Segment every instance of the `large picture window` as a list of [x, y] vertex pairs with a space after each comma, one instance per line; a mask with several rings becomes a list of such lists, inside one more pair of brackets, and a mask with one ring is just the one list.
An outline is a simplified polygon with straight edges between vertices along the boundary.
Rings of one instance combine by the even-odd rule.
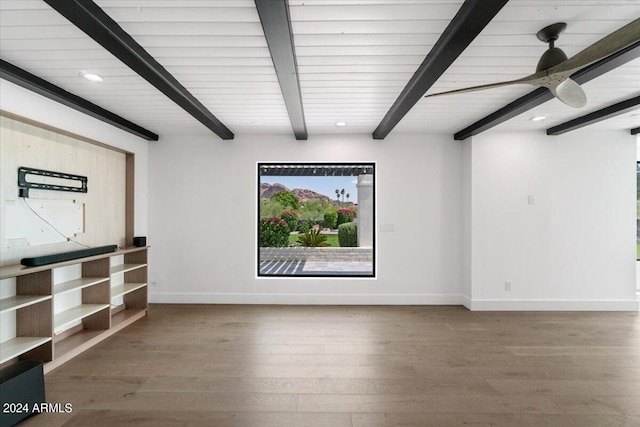
[[257, 241], [258, 245], [257, 268], [258, 276], [339, 277], [375, 277], [375, 163], [257, 163], [258, 189]]

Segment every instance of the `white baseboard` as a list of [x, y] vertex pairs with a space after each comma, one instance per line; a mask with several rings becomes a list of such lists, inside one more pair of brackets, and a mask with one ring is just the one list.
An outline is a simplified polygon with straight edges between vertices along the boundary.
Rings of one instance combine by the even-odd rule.
[[636, 299], [630, 300], [487, 300], [469, 299], [468, 304], [464, 304], [470, 311], [640, 311], [640, 301]]
[[453, 294], [371, 294], [367, 295], [359, 294], [226, 294], [191, 293], [149, 293], [149, 303], [174, 303], [197, 304], [287, 304], [310, 305], [460, 305], [461, 295]]
[[273, 304], [296, 305], [461, 305], [472, 311], [640, 311], [640, 300], [525, 300], [474, 300], [465, 295], [454, 294], [279, 294], [175, 293], [149, 293], [149, 303], [206, 304]]

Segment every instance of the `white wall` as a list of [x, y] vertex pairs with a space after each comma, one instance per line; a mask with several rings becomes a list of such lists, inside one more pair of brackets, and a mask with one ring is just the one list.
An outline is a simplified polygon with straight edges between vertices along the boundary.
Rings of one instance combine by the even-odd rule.
[[[471, 275], [472, 279], [471, 309], [597, 309], [639, 309], [635, 291], [635, 234], [634, 179], [635, 141], [626, 131], [600, 131], [582, 130], [554, 137], [533, 133], [490, 132], [473, 137], [471, 180], [473, 184], [471, 207], [472, 237]], [[505, 281], [512, 281], [512, 291], [505, 291]], [[535, 196], [535, 205], [529, 205], [528, 195]]]
[[[640, 291], [640, 261], [636, 261], [636, 288], [639, 293]], [[640, 161], [640, 135], [636, 135], [636, 161]]]
[[[308, 141], [296, 141], [290, 136], [238, 136], [234, 141], [222, 141], [214, 136], [162, 136], [158, 143], [151, 143], [0, 79], [0, 108], [135, 153], [136, 157], [135, 233], [150, 236], [150, 280], [160, 283], [150, 289], [152, 302], [334, 303], [463, 304], [473, 309], [639, 309], [635, 293], [635, 139], [626, 132], [580, 131], [553, 138], [533, 133], [486, 132], [464, 143], [454, 142], [449, 135], [392, 135], [383, 141], [373, 141], [370, 136], [311, 136]], [[255, 270], [256, 161], [340, 161], [377, 161], [377, 224], [393, 224], [395, 231], [377, 234], [378, 279], [256, 279]], [[506, 280], [512, 281], [512, 292], [503, 291]], [[534, 195], [537, 203], [529, 206], [527, 196]]]
[[134, 230], [136, 235], [147, 235], [148, 156], [148, 148], [149, 142], [131, 134], [58, 103], [7, 81], [0, 79], [0, 109], [43, 123], [62, 129], [135, 154], [135, 185]]
[[461, 200], [462, 218], [461, 228], [462, 236], [462, 251], [460, 259], [461, 265], [462, 281], [461, 285], [463, 297], [461, 303], [470, 308], [473, 296], [472, 259], [473, 261], [472, 243], [472, 202], [473, 186], [472, 177], [473, 145], [470, 139], [462, 142], [462, 146], [463, 152], [461, 176], [462, 182]]
[[[155, 302], [248, 303], [421, 304], [444, 303], [459, 304], [461, 289], [460, 253], [462, 237], [459, 225], [462, 219], [460, 194], [462, 146], [448, 135], [393, 135], [382, 141], [373, 140], [370, 135], [313, 136], [307, 141], [297, 141], [291, 136], [238, 136], [233, 141], [222, 141], [213, 136], [185, 136], [167, 138], [150, 146], [150, 205], [149, 232], [151, 281], [159, 281], [158, 285], [150, 289], [150, 300]], [[257, 161], [376, 161], [377, 224], [393, 224], [395, 232], [377, 233], [377, 279], [256, 278], [256, 165]]]

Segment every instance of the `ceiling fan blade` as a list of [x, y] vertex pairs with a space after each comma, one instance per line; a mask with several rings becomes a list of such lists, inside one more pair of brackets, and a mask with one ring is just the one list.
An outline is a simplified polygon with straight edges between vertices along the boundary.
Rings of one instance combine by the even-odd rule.
[[553, 67], [548, 70], [550, 76], [556, 74], [561, 73], [568, 76], [579, 70], [624, 48], [640, 40], [640, 18], [633, 21], [601, 39], [565, 61]]
[[543, 83], [546, 76], [546, 72], [539, 72], [522, 78], [514, 80], [499, 82], [463, 88], [441, 92], [425, 95], [424, 98], [430, 97], [477, 91], [518, 84], [528, 84], [536, 86], [541, 86]]
[[548, 87], [555, 97], [565, 104], [575, 108], [580, 108], [586, 105], [587, 99], [584, 91], [581, 86], [571, 79], [568, 78], [559, 83], [555, 83], [555, 82]]

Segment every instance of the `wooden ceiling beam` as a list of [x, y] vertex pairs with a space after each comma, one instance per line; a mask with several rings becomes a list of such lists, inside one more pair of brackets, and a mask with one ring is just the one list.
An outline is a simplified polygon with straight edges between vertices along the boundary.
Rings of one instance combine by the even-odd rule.
[[96, 4], [90, 0], [43, 0], [49, 5], [138, 74], [212, 131], [222, 139], [234, 139], [234, 134], [221, 122], [171, 74]]
[[503, 7], [509, 0], [486, 0], [482, 1], [466, 0], [416, 71], [373, 133], [373, 139], [384, 139], [417, 102], [440, 77]]
[[547, 135], [559, 135], [614, 117], [638, 109], [638, 105], [640, 105], [640, 96], [636, 96], [590, 113], [547, 129]]
[[133, 134], [146, 140], [155, 141], [159, 139], [158, 135], [128, 120], [65, 90], [10, 63], [0, 59], [0, 77], [8, 81], [53, 100], [90, 116]]
[[269, 49], [294, 134], [297, 140], [306, 140], [308, 136], [305, 120], [294, 42], [288, 2], [287, 0], [255, 0], [255, 2]]

